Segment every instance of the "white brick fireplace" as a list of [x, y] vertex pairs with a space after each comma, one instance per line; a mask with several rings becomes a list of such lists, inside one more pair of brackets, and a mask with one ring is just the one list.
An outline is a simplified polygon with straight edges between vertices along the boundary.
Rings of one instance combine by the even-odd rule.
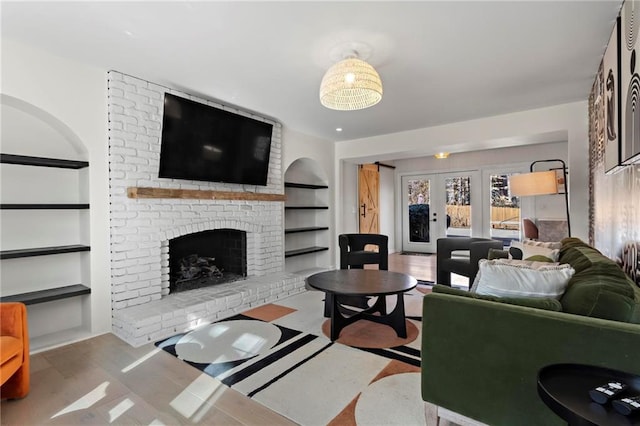
[[[129, 198], [126, 191], [133, 187], [142, 187], [247, 193], [283, 194], [281, 162], [281, 125], [271, 120], [192, 96], [110, 70], [108, 77], [111, 261], [113, 332], [134, 346], [145, 344], [245, 310], [304, 290], [303, 277], [284, 273], [284, 210], [282, 201], [266, 201], [160, 198]], [[158, 178], [163, 101], [165, 91], [177, 95], [273, 124], [273, 130], [267, 187]], [[246, 232], [247, 279], [169, 295], [169, 240], [192, 233], [218, 229], [232, 229]]]

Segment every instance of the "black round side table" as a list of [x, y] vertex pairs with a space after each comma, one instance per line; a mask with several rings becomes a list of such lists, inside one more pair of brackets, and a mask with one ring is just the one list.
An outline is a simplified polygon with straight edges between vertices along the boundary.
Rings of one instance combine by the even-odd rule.
[[640, 376], [606, 368], [586, 365], [572, 364], [554, 364], [542, 368], [538, 374], [537, 388], [539, 396], [552, 411], [565, 420], [572, 426], [593, 425], [603, 426], [640, 425], [640, 415], [625, 416], [617, 413], [610, 403], [602, 405], [592, 401], [589, 395], [590, 390], [611, 381], [621, 381], [629, 386], [628, 394], [640, 395]]

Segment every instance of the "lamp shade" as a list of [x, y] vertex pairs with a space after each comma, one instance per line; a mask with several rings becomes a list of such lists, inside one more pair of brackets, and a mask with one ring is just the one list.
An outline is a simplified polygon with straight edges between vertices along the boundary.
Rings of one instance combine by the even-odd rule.
[[513, 195], [520, 196], [530, 196], [552, 194], [558, 194], [558, 181], [556, 173], [553, 169], [548, 171], [544, 171], [527, 173], [509, 176], [509, 187]]
[[357, 110], [370, 107], [381, 101], [383, 92], [381, 79], [376, 70], [369, 63], [354, 57], [349, 57], [338, 62], [328, 69], [322, 80], [319, 94], [321, 104], [330, 109], [346, 111], [347, 110]]

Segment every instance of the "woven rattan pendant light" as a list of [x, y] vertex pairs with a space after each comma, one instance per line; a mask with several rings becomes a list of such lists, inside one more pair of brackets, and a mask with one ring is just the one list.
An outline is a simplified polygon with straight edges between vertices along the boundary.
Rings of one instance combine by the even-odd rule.
[[330, 109], [344, 111], [365, 109], [378, 103], [382, 98], [383, 90], [380, 76], [372, 66], [363, 60], [358, 58], [357, 52], [350, 52], [344, 59], [336, 63], [327, 70], [321, 82], [319, 95], [321, 104]]

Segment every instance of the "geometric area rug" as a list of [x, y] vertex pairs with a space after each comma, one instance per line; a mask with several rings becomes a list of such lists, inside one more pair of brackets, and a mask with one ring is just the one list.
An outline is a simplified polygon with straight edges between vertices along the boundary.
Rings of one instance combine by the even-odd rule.
[[[404, 294], [408, 338], [399, 342], [390, 327], [364, 320], [355, 322], [343, 329], [338, 340], [333, 342], [326, 336], [327, 326], [323, 313], [324, 292], [307, 291], [239, 314], [157, 342], [158, 347], [274, 411], [301, 425], [425, 425], [424, 406], [420, 392], [420, 342], [422, 297], [429, 287], [420, 286]], [[394, 309], [395, 295], [387, 299], [387, 309]]]

